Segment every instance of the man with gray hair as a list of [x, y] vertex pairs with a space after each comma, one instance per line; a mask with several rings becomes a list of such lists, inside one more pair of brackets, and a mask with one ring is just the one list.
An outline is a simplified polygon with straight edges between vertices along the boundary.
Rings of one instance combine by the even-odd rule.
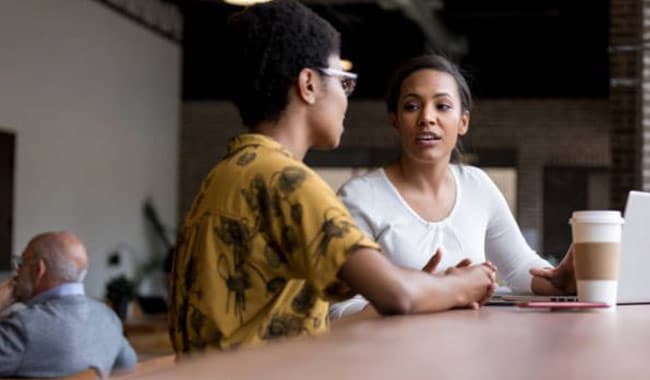
[[112, 310], [102, 303], [85, 296], [82, 282], [87, 270], [87, 256], [85, 247], [75, 235], [67, 232], [47, 232], [36, 236], [28, 243], [18, 263], [16, 276], [0, 284], [0, 312], [17, 301], [24, 303], [26, 307], [10, 314], [0, 321], [0, 377], [57, 377], [66, 376], [92, 368], [105, 378], [112, 370], [133, 370], [137, 360], [135, 352], [123, 335], [121, 322]]

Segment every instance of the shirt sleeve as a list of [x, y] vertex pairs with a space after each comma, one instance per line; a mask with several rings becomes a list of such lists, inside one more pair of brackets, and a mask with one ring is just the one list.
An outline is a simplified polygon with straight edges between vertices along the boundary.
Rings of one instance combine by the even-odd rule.
[[122, 370], [131, 371], [135, 369], [137, 362], [137, 356], [134, 350], [126, 338], [123, 337], [121, 346], [117, 357], [113, 365], [113, 370]]
[[485, 239], [485, 250], [487, 259], [491, 261], [497, 266], [499, 273], [513, 291], [518, 292], [530, 293], [532, 277], [529, 272], [530, 268], [537, 267], [547, 267], [551, 265], [528, 246], [501, 192], [487, 175], [479, 169], [475, 169], [479, 174], [484, 185], [480, 187], [485, 198], [483, 203], [489, 206], [489, 217]]
[[[288, 170], [293, 171], [294, 184], [290, 187], [284, 184], [284, 191], [289, 201], [282, 208], [285, 227], [289, 229], [289, 235], [297, 236], [298, 250], [302, 253], [299, 258], [294, 258], [296, 265], [304, 270], [304, 274], [325, 300], [340, 300], [352, 296], [351, 289], [336, 276], [347, 259], [348, 254], [360, 248], [368, 248], [380, 250], [379, 246], [360, 229], [346, 208], [330, 187], [314, 172], [306, 167], [286, 168], [280, 176], [288, 176]], [[287, 240], [284, 236], [278, 240]]]
[[364, 231], [369, 237], [376, 237], [375, 219], [371, 214], [371, 208], [367, 205], [372, 205], [374, 196], [373, 189], [369, 186], [364, 178], [354, 178], [344, 184], [338, 191], [338, 196], [347, 208], [360, 229]]
[[[373, 203], [373, 195], [372, 190], [368, 185], [364, 178], [353, 178], [347, 182], [339, 189], [337, 194], [348, 210], [360, 229], [369, 236], [376, 238], [373, 215], [370, 214], [372, 208], [367, 206], [365, 201]], [[362, 295], [357, 295], [349, 299], [341, 302], [331, 304], [329, 311], [329, 318], [333, 320], [337, 319], [357, 313], [363, 310], [369, 303]]]
[[26, 332], [23, 324], [17, 312], [0, 321], [0, 376], [7, 377], [14, 375], [17, 371], [22, 363], [27, 341]]
[[354, 297], [344, 301], [332, 304], [330, 307], [328, 315], [331, 320], [337, 319], [357, 313], [363, 310], [369, 303], [364, 297], [360, 295], [353, 296]]

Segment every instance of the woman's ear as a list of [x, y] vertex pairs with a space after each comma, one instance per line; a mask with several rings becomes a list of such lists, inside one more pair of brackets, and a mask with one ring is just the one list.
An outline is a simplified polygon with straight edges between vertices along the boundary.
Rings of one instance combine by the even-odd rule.
[[469, 111], [463, 111], [460, 122], [458, 133], [461, 137], [467, 133], [469, 126], [470, 115]]
[[308, 68], [304, 68], [299, 74], [297, 81], [297, 94], [299, 99], [310, 105], [314, 104], [317, 98], [317, 92], [319, 89], [320, 82], [319, 81], [320, 78], [314, 70]]
[[397, 130], [399, 129], [398, 120], [396, 115], [394, 112], [390, 112], [389, 115], [389, 119], [392, 126], [395, 130]]

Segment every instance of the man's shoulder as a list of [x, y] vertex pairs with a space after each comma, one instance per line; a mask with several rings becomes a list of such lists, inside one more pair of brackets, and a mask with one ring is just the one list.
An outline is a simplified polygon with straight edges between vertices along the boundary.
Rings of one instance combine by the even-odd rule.
[[36, 321], [46, 319], [57, 319], [70, 314], [78, 314], [81, 310], [85, 313], [91, 313], [95, 315], [107, 314], [112, 320], [114, 312], [106, 305], [99, 301], [84, 295], [69, 295], [67, 296], [53, 298], [43, 302], [27, 306], [23, 309], [16, 312], [17, 316], [25, 321]]
[[27, 307], [24, 303], [20, 302], [14, 302], [8, 306], [0, 312], [0, 321], [6, 318], [11, 316], [16, 313], [26, 308]]
[[66, 296], [55, 298], [46, 303], [53, 307], [59, 307], [66, 308], [64, 307], [75, 308], [83, 308], [97, 312], [102, 313], [113, 313], [112, 309], [102, 302], [93, 298], [89, 297], [85, 295], [69, 295]]

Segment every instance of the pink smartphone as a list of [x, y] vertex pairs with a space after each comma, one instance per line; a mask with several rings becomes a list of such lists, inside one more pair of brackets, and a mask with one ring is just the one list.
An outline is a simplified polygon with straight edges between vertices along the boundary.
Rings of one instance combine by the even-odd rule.
[[539, 308], [562, 309], [582, 309], [603, 308], [607, 308], [611, 306], [605, 303], [589, 302], [547, 302], [533, 301], [531, 302], [517, 303], [517, 307], [528, 308]]

